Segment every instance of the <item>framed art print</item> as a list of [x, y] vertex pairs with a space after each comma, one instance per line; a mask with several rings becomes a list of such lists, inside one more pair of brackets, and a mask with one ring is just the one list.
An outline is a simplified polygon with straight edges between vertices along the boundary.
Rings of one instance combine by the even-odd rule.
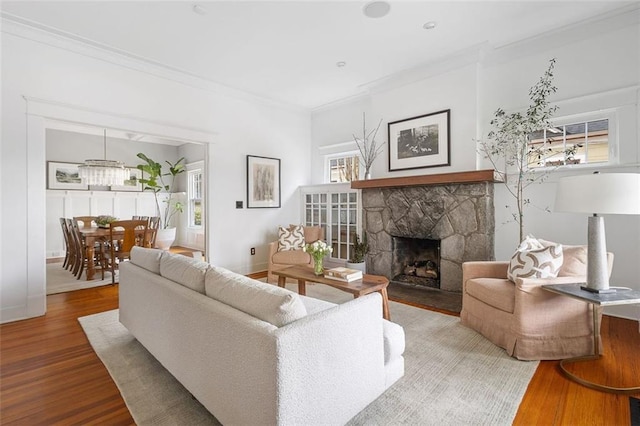
[[79, 163], [72, 163], [48, 161], [47, 164], [47, 189], [66, 190], [88, 190], [88, 185], [84, 184], [79, 176]]
[[110, 187], [111, 191], [128, 191], [139, 192], [143, 190], [142, 184], [139, 182], [142, 177], [142, 171], [134, 167], [126, 167], [129, 174], [129, 179], [125, 180], [123, 185], [113, 185]]
[[281, 203], [280, 196], [281, 194], [280, 175], [280, 159], [247, 155], [247, 208], [281, 208]]
[[450, 166], [450, 110], [445, 110], [388, 123], [389, 165], [389, 171], [393, 171], [444, 166]]

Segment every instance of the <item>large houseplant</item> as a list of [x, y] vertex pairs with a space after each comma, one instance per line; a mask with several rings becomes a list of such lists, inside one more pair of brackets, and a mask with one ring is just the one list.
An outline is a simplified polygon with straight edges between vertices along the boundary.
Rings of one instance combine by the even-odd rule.
[[[551, 106], [547, 98], [558, 90], [553, 84], [555, 58], [550, 60], [548, 68], [538, 82], [530, 88], [529, 95], [531, 103], [525, 112], [516, 112], [508, 114], [499, 107], [490, 123], [492, 127], [487, 139], [479, 141], [479, 149], [492, 164], [495, 170], [502, 169], [497, 165], [504, 161], [506, 169], [504, 179], [504, 183], [510, 195], [515, 199], [516, 207], [512, 214], [513, 220], [519, 224], [519, 241], [524, 240], [524, 208], [531, 203], [525, 194], [525, 190], [534, 183], [541, 183], [547, 176], [550, 169], [531, 169], [530, 165], [545, 157], [548, 149], [542, 144], [534, 146], [530, 143], [533, 138], [539, 137], [540, 130], [551, 128], [550, 120], [558, 106]], [[564, 152], [571, 155], [571, 149]]]
[[350, 251], [350, 257], [346, 263], [346, 267], [348, 268], [361, 270], [362, 272], [366, 272], [366, 266], [365, 257], [369, 249], [367, 241], [366, 232], [361, 241], [357, 233], [354, 233], [353, 240], [353, 244]]
[[[184, 164], [184, 156], [174, 163], [167, 161], [168, 169], [167, 173], [163, 171], [163, 165], [150, 158], [143, 153], [138, 153], [136, 156], [146, 163], [137, 165], [137, 168], [143, 172], [143, 178], [139, 180], [143, 186], [143, 190], [153, 192], [156, 206], [156, 213], [160, 220], [158, 232], [156, 239], [156, 245], [161, 248], [169, 248], [175, 238], [175, 228], [171, 224], [171, 219], [178, 213], [183, 212], [184, 207], [183, 203], [173, 198], [174, 195], [173, 190], [176, 177], [180, 174], [186, 171]], [[166, 193], [167, 197], [163, 201], [165, 209], [161, 209], [158, 194], [161, 192]], [[161, 230], [167, 230], [163, 234]]]

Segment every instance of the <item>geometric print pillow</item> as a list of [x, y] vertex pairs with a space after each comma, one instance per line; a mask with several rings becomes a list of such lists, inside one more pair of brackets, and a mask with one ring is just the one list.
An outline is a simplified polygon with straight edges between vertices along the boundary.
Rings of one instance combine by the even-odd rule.
[[278, 251], [285, 251], [301, 249], [303, 248], [305, 244], [304, 231], [302, 226], [294, 226], [287, 229], [280, 226], [278, 232]]
[[528, 236], [518, 248], [511, 259], [508, 270], [508, 277], [511, 281], [515, 281], [515, 278], [546, 278], [557, 277], [560, 269], [563, 263], [563, 250], [561, 244], [553, 245], [545, 247], [535, 239]]

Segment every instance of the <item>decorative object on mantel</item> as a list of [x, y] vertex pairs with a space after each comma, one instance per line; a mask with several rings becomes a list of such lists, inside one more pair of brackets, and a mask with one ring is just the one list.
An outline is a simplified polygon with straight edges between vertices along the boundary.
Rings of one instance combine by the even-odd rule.
[[68, 190], [88, 190], [88, 185], [82, 182], [82, 180], [79, 175], [79, 163], [71, 163], [63, 162], [47, 161], [47, 189]]
[[365, 113], [363, 113], [363, 135], [361, 139], [354, 135], [352, 135], [360, 153], [360, 160], [365, 170], [364, 179], [371, 179], [371, 168], [373, 163], [384, 147], [384, 143], [378, 144], [375, 138], [383, 119], [380, 120], [378, 125], [375, 129], [368, 133], [367, 134], [366, 125]]
[[450, 166], [450, 109], [423, 115], [388, 123], [389, 163], [389, 171], [396, 171], [422, 168], [446, 166]]
[[610, 293], [617, 291], [609, 286], [609, 272], [607, 264], [607, 255], [604, 224], [604, 218], [597, 214], [640, 214], [640, 174], [632, 173], [613, 173], [601, 174], [596, 172], [592, 174], [566, 177], [559, 179], [556, 194], [555, 211], [586, 213], [592, 214], [588, 221], [588, 250], [586, 286], [580, 288], [595, 293]]
[[[185, 167], [183, 163], [185, 157], [182, 157], [174, 163], [166, 162], [169, 167], [169, 172], [163, 173], [162, 164], [156, 162], [142, 153], [138, 153], [137, 157], [143, 160], [147, 164], [141, 164], [136, 167], [143, 172], [143, 178], [138, 179], [143, 186], [143, 191], [149, 191], [153, 192], [156, 206], [156, 216], [160, 217], [160, 224], [156, 233], [156, 242], [155, 247], [168, 250], [175, 239], [176, 232], [176, 228], [171, 225], [171, 219], [175, 214], [183, 212], [184, 206], [181, 202], [173, 199], [173, 194], [172, 189], [174, 185], [176, 176], [186, 171]], [[165, 204], [164, 212], [161, 211], [158, 196], [159, 191], [167, 193], [167, 198], [163, 201]], [[165, 177], [170, 178], [169, 183], [165, 182]]]
[[[524, 240], [524, 208], [532, 202], [525, 195], [526, 188], [535, 183], [542, 183], [549, 174], [549, 169], [530, 169], [529, 165], [532, 161], [544, 155], [543, 148], [534, 148], [529, 144], [534, 137], [535, 132], [552, 127], [550, 121], [558, 106], [550, 106], [548, 97], [558, 90], [553, 84], [554, 70], [556, 59], [552, 58], [549, 62], [548, 68], [536, 84], [530, 88], [529, 95], [531, 102], [525, 113], [515, 112], [508, 114], [500, 107], [495, 111], [494, 116], [490, 123], [493, 128], [488, 134], [486, 139], [476, 141], [479, 149], [498, 171], [498, 163], [504, 161], [506, 169], [504, 183], [508, 191], [516, 201], [516, 212], [512, 213], [513, 220], [519, 224], [519, 242]], [[547, 207], [543, 210], [550, 211]]]
[[104, 159], [92, 159], [86, 160], [84, 164], [78, 166], [79, 174], [83, 184], [89, 185], [100, 186], [124, 185], [125, 180], [130, 178], [129, 172], [125, 167], [123, 161], [111, 160], [107, 160], [107, 146], [106, 129], [103, 130], [104, 138]]
[[281, 182], [280, 159], [274, 158], [247, 155], [247, 208], [281, 208]]
[[333, 251], [332, 247], [328, 246], [324, 241], [320, 240], [307, 244], [303, 247], [303, 251], [307, 252], [313, 258], [314, 262], [314, 275], [322, 276], [324, 272], [323, 263], [323, 258], [329, 254]]

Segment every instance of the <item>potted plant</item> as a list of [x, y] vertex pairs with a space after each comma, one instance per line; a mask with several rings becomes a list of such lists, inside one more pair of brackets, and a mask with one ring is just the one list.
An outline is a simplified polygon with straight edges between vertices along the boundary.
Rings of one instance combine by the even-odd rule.
[[[550, 60], [548, 68], [536, 84], [530, 88], [529, 95], [531, 103], [525, 112], [516, 112], [508, 114], [501, 108], [497, 109], [490, 123], [493, 128], [488, 134], [488, 138], [479, 142], [479, 149], [492, 164], [495, 170], [499, 170], [498, 163], [504, 161], [505, 165], [504, 184], [510, 195], [515, 198], [516, 208], [512, 214], [513, 220], [519, 224], [519, 241], [524, 240], [524, 208], [531, 203], [525, 194], [526, 189], [532, 184], [543, 182], [548, 176], [550, 169], [536, 168], [531, 169], [530, 165], [547, 156], [549, 149], [543, 146], [535, 147], [530, 143], [540, 131], [551, 127], [550, 121], [558, 106], [551, 106], [547, 98], [558, 90], [553, 84], [555, 58]], [[566, 155], [572, 155], [577, 148], [573, 147], [562, 152]]]
[[[175, 214], [183, 212], [184, 206], [180, 201], [174, 199], [172, 190], [174, 186], [176, 176], [186, 171], [184, 164], [184, 156], [174, 163], [166, 161], [168, 168], [168, 172], [163, 172], [163, 165], [141, 153], [136, 156], [146, 163], [137, 165], [137, 168], [143, 172], [143, 178], [139, 180], [143, 186], [143, 190], [153, 192], [156, 205], [156, 214], [160, 219], [160, 223], [157, 231], [156, 240], [156, 247], [167, 250], [175, 240], [176, 228], [171, 225], [171, 220]], [[165, 209], [161, 210], [158, 195], [161, 192], [166, 193], [167, 197], [163, 201]]]
[[366, 266], [365, 257], [368, 251], [368, 245], [366, 236], [366, 232], [362, 241], [360, 239], [357, 233], [354, 233], [353, 244], [350, 253], [350, 257], [346, 264], [347, 269], [348, 268], [360, 270], [364, 273], [366, 270]]

